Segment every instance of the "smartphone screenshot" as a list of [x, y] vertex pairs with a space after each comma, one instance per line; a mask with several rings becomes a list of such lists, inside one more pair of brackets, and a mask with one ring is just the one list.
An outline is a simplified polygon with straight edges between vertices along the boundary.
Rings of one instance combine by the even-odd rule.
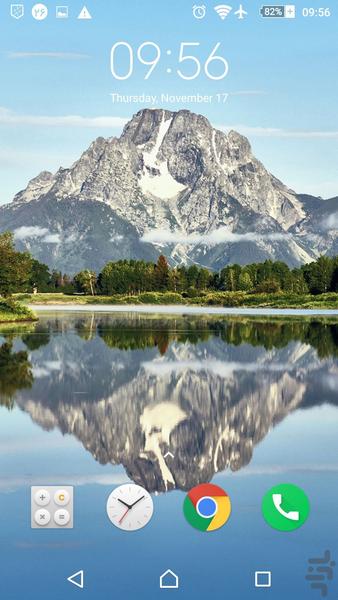
[[0, 2], [0, 596], [1, 600], [74, 599], [202, 600], [214, 596], [235, 600], [338, 600], [338, 4], [332, 0], [272, 4], [261, 0], [60, 0]]

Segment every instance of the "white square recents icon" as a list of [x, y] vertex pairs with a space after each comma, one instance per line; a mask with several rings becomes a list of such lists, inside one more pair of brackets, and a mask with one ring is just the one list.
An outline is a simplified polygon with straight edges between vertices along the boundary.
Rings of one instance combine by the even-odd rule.
[[258, 588], [270, 588], [272, 584], [272, 576], [271, 571], [256, 571], [255, 574], [255, 587]]

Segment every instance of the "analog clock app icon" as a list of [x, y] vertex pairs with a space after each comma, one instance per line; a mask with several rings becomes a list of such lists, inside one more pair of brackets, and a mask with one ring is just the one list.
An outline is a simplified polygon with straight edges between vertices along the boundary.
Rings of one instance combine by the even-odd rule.
[[110, 495], [107, 502], [107, 513], [110, 520], [116, 527], [125, 531], [134, 531], [142, 528], [151, 520], [153, 513], [153, 502], [151, 496], [143, 487], [133, 484], [124, 484], [114, 489]]
[[201, 531], [212, 531], [221, 528], [229, 519], [231, 512], [231, 502], [227, 493], [219, 486], [212, 484], [201, 484], [190, 490], [185, 499], [183, 509], [186, 520], [194, 527]]

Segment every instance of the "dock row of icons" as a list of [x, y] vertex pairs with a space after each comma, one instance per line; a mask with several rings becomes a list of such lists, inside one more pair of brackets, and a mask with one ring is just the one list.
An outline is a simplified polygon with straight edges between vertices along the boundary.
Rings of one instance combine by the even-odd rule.
[[[38, 3], [33, 6], [31, 11], [31, 15], [34, 19], [38, 21], [42, 21], [46, 19], [50, 15], [50, 11], [46, 5], [42, 3]], [[10, 16], [17, 20], [22, 19], [25, 15], [25, 4], [10, 4]], [[69, 6], [65, 5], [59, 5], [55, 7], [55, 19], [67, 19], [70, 17], [70, 13]], [[91, 20], [92, 16], [90, 12], [86, 6], [83, 6], [80, 12], [76, 14], [76, 18], [80, 20]]]
[[[183, 503], [183, 512], [187, 522], [196, 529], [203, 532], [209, 532], [219, 529], [225, 525], [230, 518], [232, 507], [230, 498], [227, 492], [215, 484], [206, 483], [197, 485], [188, 492]], [[262, 513], [267, 525], [279, 531], [292, 531], [304, 525], [308, 518], [310, 510], [310, 503], [304, 491], [300, 488], [292, 484], [280, 484], [270, 489], [265, 495], [262, 501]], [[132, 483], [128, 483], [115, 488], [108, 497], [106, 507], [107, 516], [113, 525], [121, 530], [129, 532], [136, 531], [146, 526], [153, 517], [154, 510], [153, 499], [147, 490], [141, 486]], [[74, 491], [72, 486], [66, 486], [62, 488], [55, 486], [47, 486], [43, 488], [38, 486], [31, 486], [31, 527], [43, 529], [58, 528], [73, 528], [73, 501]]]
[[[296, 5], [265, 5], [260, 8], [259, 14], [265, 18], [283, 18], [292, 19], [296, 17]], [[248, 12], [244, 9], [241, 3], [236, 11], [232, 6], [225, 4], [218, 4], [212, 8], [223, 22], [230, 14], [234, 14], [238, 19], [242, 20], [248, 16]], [[194, 4], [192, 7], [192, 13], [195, 19], [200, 20], [204, 19], [207, 14], [207, 8], [205, 4]]]

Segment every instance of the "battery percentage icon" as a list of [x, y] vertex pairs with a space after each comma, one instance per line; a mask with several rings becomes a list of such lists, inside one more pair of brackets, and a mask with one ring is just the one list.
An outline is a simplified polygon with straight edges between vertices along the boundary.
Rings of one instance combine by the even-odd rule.
[[265, 18], [296, 18], [296, 5], [265, 5], [261, 7], [260, 12], [261, 16]]

